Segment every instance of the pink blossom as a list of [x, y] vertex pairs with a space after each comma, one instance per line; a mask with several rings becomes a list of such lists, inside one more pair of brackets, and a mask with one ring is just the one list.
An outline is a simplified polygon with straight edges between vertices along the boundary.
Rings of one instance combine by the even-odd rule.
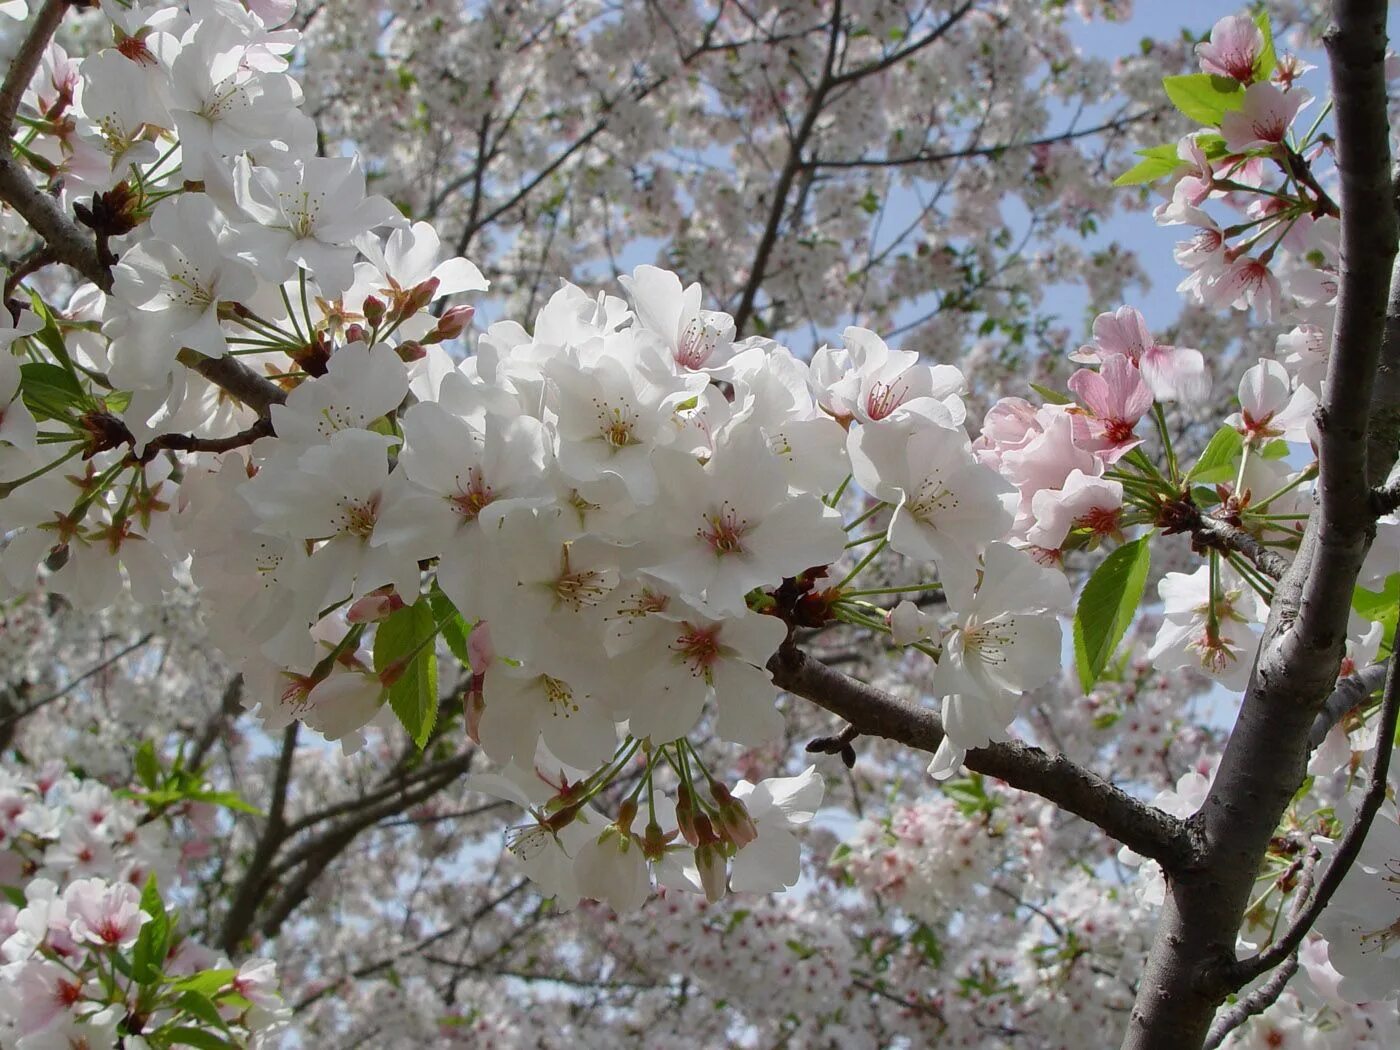
[[1080, 363], [1099, 364], [1106, 355], [1118, 354], [1125, 356], [1138, 367], [1154, 399], [1163, 402], [1179, 401], [1189, 403], [1198, 401], [1208, 393], [1209, 385], [1203, 357], [1198, 350], [1159, 344], [1151, 333], [1141, 313], [1133, 307], [1124, 306], [1113, 312], [1100, 314], [1093, 323], [1094, 343], [1083, 346], [1069, 358]]
[[126, 949], [134, 944], [142, 926], [153, 918], [140, 908], [140, 891], [128, 883], [108, 883], [99, 877], [72, 882], [63, 893], [71, 920], [70, 932], [75, 941], [90, 943], [104, 947]]
[[1091, 448], [1102, 456], [1106, 463], [1113, 463], [1141, 442], [1133, 435], [1136, 424], [1152, 405], [1153, 397], [1139, 370], [1125, 354], [1112, 354], [1104, 356], [1099, 373], [1086, 369], [1078, 370], [1067, 383], [1091, 415], [1087, 418], [1076, 415], [1075, 420], [1084, 424], [1082, 437], [1076, 438], [1082, 446]]
[[1199, 132], [1183, 136], [1178, 145], [1178, 157], [1188, 166], [1186, 172], [1180, 176], [1173, 190], [1173, 201], [1193, 207], [1198, 206], [1209, 197], [1214, 189], [1214, 172], [1212, 164], [1199, 144]]
[[1214, 308], [1229, 304], [1237, 309], [1255, 308], [1260, 322], [1271, 323], [1278, 316], [1281, 288], [1278, 280], [1265, 262], [1250, 256], [1239, 256], [1205, 284], [1202, 293], [1203, 303]]
[[1026, 534], [1026, 539], [1034, 546], [1049, 551], [1059, 551], [1072, 528], [1081, 528], [1088, 532], [1092, 544], [1107, 536], [1121, 536], [1120, 519], [1123, 491], [1118, 482], [1089, 475], [1076, 469], [1070, 473], [1062, 489], [1037, 491], [1032, 501], [1033, 524]]
[[1300, 90], [1284, 92], [1271, 83], [1261, 82], [1246, 88], [1242, 108], [1224, 114], [1221, 124], [1221, 132], [1230, 151], [1242, 153], [1252, 149], [1266, 149], [1281, 144], [1290, 125], [1300, 109], [1310, 99], [1306, 93]]
[[1254, 71], [1264, 47], [1263, 34], [1249, 15], [1237, 14], [1222, 18], [1213, 25], [1209, 41], [1197, 44], [1195, 50], [1203, 72], [1230, 78], [1249, 84], [1254, 80]]

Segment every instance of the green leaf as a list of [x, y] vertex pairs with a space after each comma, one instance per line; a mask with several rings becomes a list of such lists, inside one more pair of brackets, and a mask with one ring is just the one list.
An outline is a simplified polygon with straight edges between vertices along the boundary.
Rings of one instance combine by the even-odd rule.
[[31, 336], [46, 348], [71, 376], [75, 370], [54, 316], [38, 293], [31, 290], [30, 297], [33, 310], [43, 323], [43, 327]]
[[933, 929], [921, 922], [917, 926], [909, 939], [911, 944], [918, 948], [931, 965], [935, 967], [940, 966], [944, 956], [940, 943]]
[[160, 764], [156, 756], [153, 741], [144, 741], [137, 750], [134, 757], [134, 771], [139, 782], [148, 788], [154, 789], [160, 783], [161, 773]]
[[419, 748], [423, 747], [431, 733], [436, 717], [438, 701], [436, 654], [431, 640], [436, 632], [436, 622], [428, 599], [420, 598], [414, 605], [401, 608], [378, 626], [374, 646], [374, 668], [380, 673], [417, 651], [399, 677], [389, 688], [389, 704]]
[[1238, 459], [1243, 447], [1243, 438], [1233, 426], [1225, 425], [1217, 431], [1187, 475], [1187, 481], [1209, 484], [1233, 480], [1237, 472]]
[[1266, 81], [1270, 78], [1277, 66], [1277, 59], [1270, 21], [1267, 11], [1262, 9], [1254, 15], [1254, 21], [1263, 36], [1263, 47], [1254, 65], [1254, 81]]
[[471, 665], [467, 643], [471, 629], [449, 598], [435, 584], [429, 595], [430, 608], [436, 623], [441, 625], [441, 634], [453, 656], [465, 666]]
[[1043, 398], [1047, 403], [1058, 405], [1071, 403], [1072, 399], [1064, 394], [1053, 389], [1036, 383], [1030, 383], [1031, 388]]
[[176, 1001], [177, 1008], [197, 1019], [218, 1028], [227, 1030], [227, 1023], [220, 1014], [218, 1007], [210, 998], [196, 991], [189, 990], [182, 993]]
[[141, 929], [133, 949], [132, 968], [133, 979], [140, 984], [152, 984], [160, 978], [161, 966], [166, 956], [172, 931], [171, 924], [159, 892], [156, 876], [153, 872], [146, 881], [140, 900], [140, 908], [152, 917]]
[[90, 410], [95, 404], [73, 375], [61, 366], [47, 362], [29, 362], [21, 365], [21, 391], [24, 403], [38, 421], [56, 419], [72, 421], [75, 414]]
[[1172, 173], [1184, 163], [1179, 157], [1176, 144], [1166, 144], [1159, 146], [1145, 148], [1136, 151], [1137, 155], [1146, 158], [1114, 180], [1114, 186], [1125, 186], [1149, 183]]
[[177, 991], [192, 991], [205, 996], [211, 997], [230, 984], [238, 971], [232, 968], [204, 970], [172, 982], [171, 987]]
[[1229, 78], [1200, 73], [1163, 78], [1163, 86], [1169, 98], [1179, 111], [1192, 120], [1204, 125], [1218, 126], [1225, 113], [1243, 107], [1244, 87], [1239, 82]]
[[238, 1050], [237, 1044], [221, 1036], [194, 1027], [179, 1027], [168, 1030], [165, 1034], [169, 1046], [188, 1046], [195, 1047], [199, 1050]]
[[1362, 618], [1383, 624], [1382, 642], [1393, 651], [1397, 629], [1397, 624], [1400, 620], [1400, 573], [1389, 575], [1380, 591], [1374, 591], [1359, 587], [1354, 590], [1352, 607]]
[[1150, 533], [1117, 549], [1102, 562], [1087, 582], [1080, 597], [1074, 620], [1074, 637], [1076, 661], [1082, 687], [1087, 692], [1096, 683], [1131, 622], [1142, 597], [1150, 565]]
[[27, 905], [27, 900], [22, 889], [16, 886], [5, 885], [0, 887], [0, 894], [10, 903], [19, 908], [23, 908]]
[[258, 816], [265, 816], [263, 812], [233, 791], [196, 790], [185, 793], [184, 798]]

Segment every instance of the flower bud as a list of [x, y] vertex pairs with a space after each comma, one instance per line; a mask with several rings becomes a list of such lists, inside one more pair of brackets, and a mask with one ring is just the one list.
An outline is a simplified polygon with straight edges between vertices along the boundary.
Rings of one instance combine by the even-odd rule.
[[427, 352], [423, 344], [415, 340], [405, 340], [395, 347], [396, 353], [406, 363], [422, 359], [426, 356]]
[[402, 301], [399, 309], [401, 316], [406, 317], [423, 309], [432, 301], [441, 282], [435, 277], [430, 277], [410, 290]]
[[380, 299], [372, 294], [365, 298], [362, 308], [365, 319], [373, 326], [377, 326], [382, 322], [386, 312], [386, 304]]
[[380, 622], [396, 611], [405, 607], [405, 602], [396, 592], [388, 588], [382, 588], [355, 601], [348, 609], [346, 615], [347, 622], [354, 624], [363, 623]]
[[742, 801], [733, 797], [725, 786], [712, 780], [709, 785], [711, 793], [718, 806], [719, 823], [724, 835], [737, 848], [742, 848], [757, 837], [757, 829]]
[[727, 891], [727, 862], [722, 850], [717, 844], [706, 843], [697, 847], [694, 852], [696, 866], [707, 901], [715, 903], [722, 899]]
[[357, 323], [352, 323], [346, 327], [344, 335], [347, 343], [360, 342], [367, 343], [369, 336], [368, 331], [361, 325]]
[[617, 819], [614, 825], [625, 834], [630, 834], [630, 829], [637, 815], [638, 807], [636, 801], [629, 799], [623, 801], [619, 806]]
[[477, 673], [472, 675], [469, 687], [464, 699], [464, 719], [468, 736], [475, 744], [480, 745], [480, 723], [485, 710], [484, 691], [484, 673]]
[[686, 842], [693, 846], [698, 845], [700, 841], [696, 825], [696, 811], [693, 798], [688, 787], [682, 785], [677, 789], [676, 816], [679, 830]]
[[452, 307], [445, 311], [432, 332], [425, 338], [425, 342], [436, 342], [458, 338], [474, 318], [475, 308], [469, 305], [461, 305]]

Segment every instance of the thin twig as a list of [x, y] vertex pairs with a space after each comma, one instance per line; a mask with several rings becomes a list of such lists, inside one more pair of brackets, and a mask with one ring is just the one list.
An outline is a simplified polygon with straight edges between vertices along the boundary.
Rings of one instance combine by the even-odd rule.
[[1262, 952], [1238, 962], [1231, 969], [1231, 977], [1236, 989], [1276, 966], [1294, 952], [1325, 909], [1360, 853], [1375, 816], [1386, 796], [1387, 776], [1400, 706], [1400, 660], [1391, 659], [1376, 734], [1376, 753], [1364, 798], [1355, 818], [1340, 842], [1326, 871], [1319, 882], [1316, 893], [1282, 936]]

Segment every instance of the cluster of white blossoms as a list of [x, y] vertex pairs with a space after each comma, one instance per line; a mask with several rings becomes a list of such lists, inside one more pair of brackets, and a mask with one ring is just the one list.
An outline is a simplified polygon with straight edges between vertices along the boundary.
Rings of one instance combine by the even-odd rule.
[[[297, 719], [354, 749], [367, 722], [391, 709], [425, 740], [433, 718], [387, 702], [449, 632], [472, 663], [467, 729], [495, 762], [555, 778], [551, 799], [530, 807], [550, 844], [641, 751], [649, 817], [637, 834], [635, 791], [618, 818], [567, 855], [584, 891], [633, 907], [647, 896], [646, 865], [673, 855], [683, 834], [693, 889], [775, 889], [797, 878], [783, 798], [801, 796], [796, 813], [816, 810], [809, 789], [724, 788], [683, 744], [712, 702], [715, 735], [743, 746], [767, 742], [782, 728], [767, 664], [794, 622], [777, 589], [791, 579], [831, 615], [871, 620], [854, 575], [884, 547], [935, 566], [955, 620], [918, 626], [910, 641], [943, 658], [949, 737], [937, 765], [951, 773], [965, 750], [1005, 735], [1021, 692], [1053, 673], [1069, 590], [1063, 576], [1011, 546], [1014, 496], [993, 469], [979, 462], [965, 428], [961, 372], [897, 351], [859, 327], [807, 363], [768, 339], [735, 340], [732, 318], [700, 308], [701, 288], [647, 265], [623, 281], [630, 301], [564, 286], [526, 329], [508, 320], [489, 326], [464, 362], [441, 347], [464, 332], [473, 310], [438, 300], [487, 286], [475, 265], [442, 255], [431, 226], [406, 223], [386, 199], [367, 194], [356, 160], [316, 157], [285, 57], [296, 35], [279, 26], [291, 7], [202, 0], [183, 6], [104, 6], [115, 45], [72, 64], [54, 43], [28, 93], [27, 149], [63, 178], [115, 263], [110, 294], [80, 287], [62, 316], [36, 302], [4, 335], [31, 359], [15, 369], [0, 476], [13, 489], [0, 517], [11, 538], [0, 564], [11, 587], [30, 589], [38, 566], [52, 589], [85, 608], [107, 605], [125, 583], [140, 601], [170, 592], [186, 567], [200, 589], [213, 639], [239, 666], [268, 729]], [[836, 589], [816, 583], [864, 539], [852, 541], [837, 508], [851, 478], [894, 517]], [[201, 376], [198, 365], [229, 357], [282, 385], [265, 427]], [[654, 772], [671, 778], [680, 791], [671, 828], [655, 816]]]
[[266, 959], [251, 959], [238, 968], [179, 930], [176, 915], [168, 913], [157, 886], [173, 882], [179, 859], [164, 821], [149, 818], [146, 807], [93, 780], [79, 780], [52, 762], [31, 782], [6, 773], [0, 781], [0, 881], [25, 890], [0, 904], [0, 1041], [19, 1050], [114, 1047], [143, 1033], [158, 1042], [195, 1030], [196, 1045], [258, 1045], [290, 1016], [278, 995], [275, 965]]
[[[98, 19], [112, 43], [76, 63], [51, 43], [26, 94], [15, 147], [93, 232], [111, 287], [81, 286], [61, 312], [41, 301], [0, 316], [2, 578], [18, 592], [44, 584], [84, 608], [104, 607], [126, 586], [138, 601], [156, 601], [188, 573], [200, 590], [212, 639], [238, 668], [267, 729], [298, 720], [353, 751], [370, 721], [399, 719], [421, 746], [439, 729], [435, 655], [439, 642], [473, 671], [463, 702], [467, 732], [504, 771], [491, 785], [531, 814], [509, 842], [534, 879], [564, 901], [592, 896], [623, 912], [641, 906], [656, 882], [707, 896], [790, 887], [801, 873], [794, 827], [812, 819], [823, 795], [817, 772], [726, 787], [701, 761], [692, 732], [752, 748], [782, 733], [769, 663], [797, 627], [840, 621], [879, 632], [938, 663], [931, 683], [947, 734], [929, 769], [948, 778], [970, 750], [1007, 737], [1023, 695], [1055, 676], [1071, 594], [1062, 555], [1110, 540], [1137, 559], [1149, 537], [1124, 542], [1130, 529], [1189, 529], [1197, 498], [1216, 499], [1229, 523], [1277, 541], [1297, 536], [1296, 500], [1314, 473], [1287, 465], [1290, 448], [1302, 452], [1310, 349], [1252, 369], [1241, 389], [1241, 413], [1190, 470], [1176, 460], [1163, 406], [1198, 403], [1210, 388], [1201, 352], [1159, 344], [1132, 307], [1101, 315], [1063, 400], [998, 402], [975, 440], [967, 433], [964, 376], [854, 326], [807, 361], [766, 337], [737, 338], [734, 318], [701, 308], [701, 288], [648, 265], [622, 280], [626, 298], [563, 285], [526, 328], [511, 320], [489, 325], [466, 358], [444, 348], [466, 332], [474, 311], [445, 297], [488, 287], [476, 265], [444, 254], [437, 234], [373, 193], [356, 159], [321, 156], [289, 67], [291, 4], [274, 0], [102, 3]], [[1247, 672], [1271, 589], [1254, 565], [1214, 548], [1198, 574], [1163, 580], [1164, 626], [1151, 655], [1161, 671], [1193, 663], [1228, 682]], [[1233, 110], [1219, 147], [1202, 142], [1194, 204], [1242, 190], [1227, 153], [1268, 148], [1239, 131]], [[1250, 238], [1311, 236], [1299, 251], [1335, 258], [1324, 201], [1306, 199], [1321, 218], [1262, 215]], [[862, 589], [859, 574], [886, 549], [927, 570], [917, 586]], [[1290, 293], [1320, 318], [1336, 288], [1317, 265], [1299, 272]], [[1122, 635], [1084, 628], [1082, 674], [1096, 678]], [[942, 609], [870, 599], [940, 589]], [[1235, 262], [1209, 286], [1252, 298]], [[1253, 84], [1242, 113], [1277, 101]]]

